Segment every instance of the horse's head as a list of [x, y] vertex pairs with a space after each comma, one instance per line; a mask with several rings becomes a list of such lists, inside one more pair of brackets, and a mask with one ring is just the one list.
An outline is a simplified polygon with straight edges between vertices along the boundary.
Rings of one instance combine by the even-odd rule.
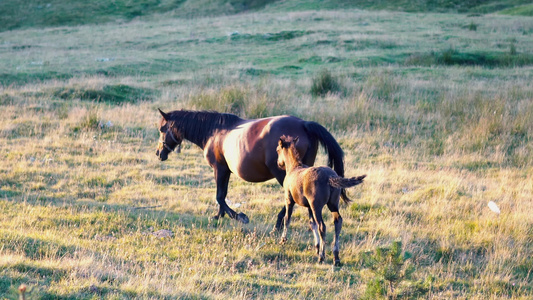
[[287, 162], [294, 160], [299, 161], [299, 155], [295, 147], [299, 139], [298, 137], [293, 138], [289, 136], [287, 137], [284, 135], [280, 137], [276, 151], [277, 151], [278, 155], [278, 161], [277, 161], [279, 169], [285, 170]]
[[170, 116], [159, 109], [159, 111], [162, 117], [159, 123], [160, 136], [156, 152], [156, 154], [162, 162], [168, 158], [168, 154], [174, 150], [179, 153], [181, 149], [181, 144], [183, 140], [181, 133], [174, 127], [174, 122], [170, 118]]

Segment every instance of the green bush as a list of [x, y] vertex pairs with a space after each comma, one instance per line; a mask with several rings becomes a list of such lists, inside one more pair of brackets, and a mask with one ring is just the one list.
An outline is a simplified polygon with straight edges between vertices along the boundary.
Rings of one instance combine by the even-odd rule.
[[323, 69], [317, 76], [313, 78], [312, 82], [311, 91], [312, 96], [318, 96], [322, 97], [330, 93], [336, 93], [340, 92], [340, 85], [338, 81], [327, 69]]
[[402, 244], [400, 241], [396, 241], [389, 247], [378, 247], [374, 253], [364, 253], [363, 260], [366, 266], [375, 274], [375, 278], [367, 285], [366, 296], [372, 298], [378, 298], [384, 295], [384, 291], [387, 291], [388, 299], [396, 299], [398, 294], [397, 289], [400, 283], [405, 280], [411, 280], [411, 275], [415, 272], [415, 267], [407, 262], [413, 256], [408, 252], [402, 252]]

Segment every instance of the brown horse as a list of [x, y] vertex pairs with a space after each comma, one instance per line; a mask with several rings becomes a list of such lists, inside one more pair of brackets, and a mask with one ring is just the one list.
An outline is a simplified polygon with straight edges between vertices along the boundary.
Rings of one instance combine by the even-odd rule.
[[279, 141], [278, 146], [276, 150], [278, 154], [278, 167], [286, 171], [286, 175], [284, 182], [286, 205], [286, 215], [284, 219], [284, 227], [282, 237], [282, 243], [286, 242], [291, 216], [295, 203], [308, 208], [310, 224], [314, 234], [315, 244], [319, 258], [319, 262], [323, 262], [325, 258], [325, 248], [326, 228], [322, 216], [322, 209], [326, 204], [334, 217], [335, 235], [333, 244], [334, 262], [336, 266], [340, 265], [339, 250], [339, 237], [342, 225], [342, 218], [339, 213], [339, 200], [341, 193], [341, 189], [352, 187], [361, 183], [366, 176], [353, 177], [349, 179], [345, 178], [339, 177], [335, 171], [327, 167], [309, 167], [304, 164], [297, 149], [299, 142], [299, 137], [294, 138], [282, 136]]
[[[207, 111], [195, 111], [181, 110], [165, 113], [159, 110], [162, 117], [159, 124], [160, 138], [156, 154], [163, 161], [167, 159], [169, 152], [179, 148], [184, 139], [190, 141], [204, 150], [204, 157], [214, 170], [216, 185], [216, 199], [219, 205], [219, 211], [215, 218], [223, 217], [227, 213], [231, 218], [236, 219], [243, 223], [249, 223], [248, 217], [242, 213], [238, 214], [228, 206], [225, 200], [227, 193], [230, 174], [234, 173], [243, 180], [251, 182], [261, 182], [274, 178], [282, 185], [286, 173], [277, 167], [277, 159], [276, 144], [282, 134], [300, 136], [300, 141], [297, 147], [298, 152], [305, 164], [312, 165], [316, 158], [319, 142], [323, 146], [328, 154], [328, 165], [333, 167], [339, 176], [344, 176], [343, 151], [332, 135], [320, 124], [285, 115], [259, 119], [246, 120], [230, 114]], [[285, 206], [278, 215], [276, 229], [280, 230], [285, 212]], [[343, 198], [348, 199], [343, 189]]]

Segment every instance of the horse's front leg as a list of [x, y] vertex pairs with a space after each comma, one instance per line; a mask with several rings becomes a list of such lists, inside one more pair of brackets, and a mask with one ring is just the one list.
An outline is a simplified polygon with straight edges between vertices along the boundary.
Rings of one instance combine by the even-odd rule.
[[215, 168], [216, 192], [216, 199], [219, 206], [219, 210], [218, 214], [213, 217], [218, 220], [218, 219], [223, 217], [226, 213], [233, 219], [235, 219], [245, 224], [249, 223], [249, 219], [245, 214], [241, 213], [238, 214], [227, 205], [226, 199], [231, 171], [227, 168], [219, 167]]

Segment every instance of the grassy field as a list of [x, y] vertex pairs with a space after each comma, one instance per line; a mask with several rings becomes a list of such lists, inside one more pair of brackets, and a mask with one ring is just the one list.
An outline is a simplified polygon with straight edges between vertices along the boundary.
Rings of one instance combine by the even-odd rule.
[[[172, 5], [194, 5], [187, 1], [161, 1], [161, 7], [146, 5], [156, 15], [94, 22], [12, 25], [13, 29], [0, 32], [0, 292], [0, 298], [17, 299], [19, 284], [28, 285], [27, 295], [36, 299], [230, 299], [382, 299], [530, 299], [533, 295], [533, 33], [533, 19], [526, 16], [530, 6], [499, 6], [497, 0], [484, 7], [503, 14], [458, 14], [451, 8], [445, 13], [393, 12], [349, 8], [342, 10], [296, 10], [298, 1], [256, 1], [251, 13], [182, 19], [177, 11], [163, 12]], [[342, 268], [332, 268], [332, 252], [328, 251], [326, 264], [317, 264], [305, 209], [296, 207], [289, 242], [280, 246], [278, 234], [270, 233], [282, 204], [283, 189], [274, 181], [251, 184], [232, 177], [228, 197], [232, 207], [247, 214], [251, 222], [245, 226], [227, 218], [217, 222], [209, 218], [217, 212], [213, 172], [203, 160], [202, 151], [190, 143], [162, 164], [156, 157], [158, 109], [209, 109], [232, 112], [248, 119], [288, 113], [327, 126], [344, 149], [347, 176], [367, 174], [366, 182], [349, 193], [356, 201], [340, 209], [344, 220], [341, 242]], [[322, 96], [312, 95], [312, 87], [329, 72], [336, 89]], [[402, 241], [395, 265], [388, 258], [398, 241]], [[332, 241], [333, 223], [327, 210], [328, 240]], [[489, 200], [500, 206], [500, 215], [488, 209]], [[323, 152], [316, 163], [326, 164]], [[483, 11], [480, 7], [468, 7], [470, 12]]]

